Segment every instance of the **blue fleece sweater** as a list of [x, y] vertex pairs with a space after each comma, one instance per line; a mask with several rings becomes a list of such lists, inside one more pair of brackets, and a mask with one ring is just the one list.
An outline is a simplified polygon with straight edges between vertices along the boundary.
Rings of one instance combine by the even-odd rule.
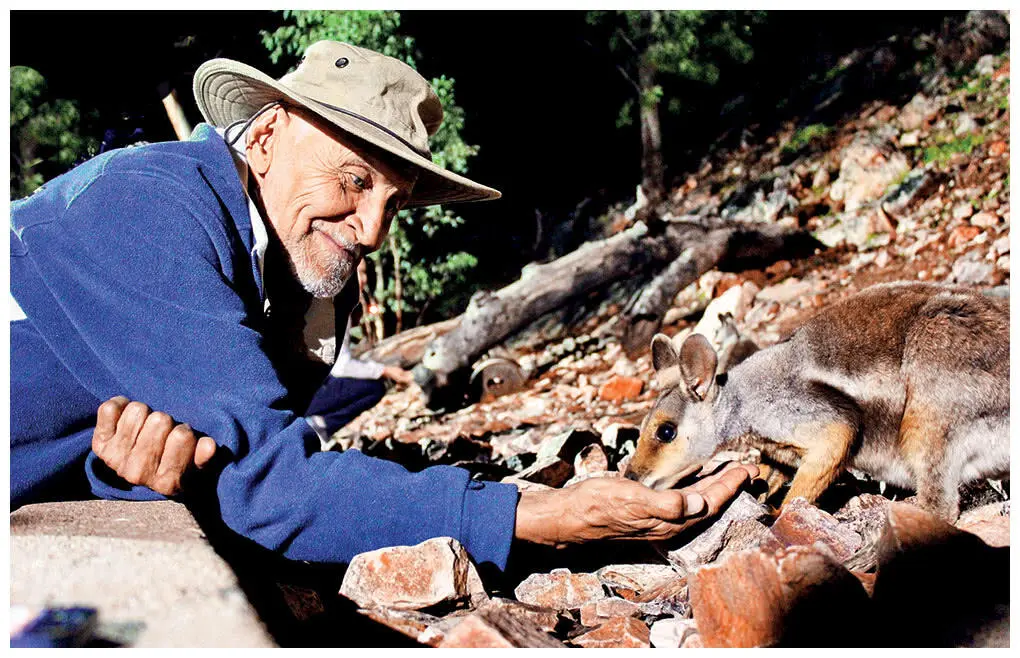
[[28, 199], [11, 204], [11, 292], [28, 318], [11, 323], [11, 506], [76, 494], [88, 478], [93, 493], [101, 497], [141, 500], [160, 498], [148, 489], [120, 486], [98, 466], [89, 448], [98, 405], [116, 394], [147, 403], [213, 438], [232, 459], [219, 475], [215, 491], [222, 520], [235, 531], [292, 559], [342, 563], [359, 553], [385, 546], [414, 544], [439, 535], [460, 539], [476, 561], [505, 568], [515, 521], [517, 494], [515, 486], [471, 481], [466, 470], [438, 465], [413, 474], [396, 464], [356, 452], [318, 452], [318, 438], [302, 416], [308, 396], [295, 398], [285, 375], [293, 368], [267, 344], [262, 282], [252, 256], [253, 238], [247, 203], [229, 149], [211, 127], [202, 124], [189, 142], [164, 143], [108, 152], [51, 181]]

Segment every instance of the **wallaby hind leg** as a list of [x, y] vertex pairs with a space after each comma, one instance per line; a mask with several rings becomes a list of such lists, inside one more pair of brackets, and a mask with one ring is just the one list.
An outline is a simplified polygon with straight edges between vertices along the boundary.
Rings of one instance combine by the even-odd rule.
[[782, 508], [796, 497], [803, 497], [811, 504], [835, 481], [848, 459], [856, 434], [855, 428], [847, 423], [836, 421], [824, 425], [812, 424], [799, 426], [795, 433], [795, 444], [802, 447], [803, 453], [800, 465], [793, 479], [789, 490], [782, 503]]
[[954, 523], [959, 511], [959, 493], [956, 484], [946, 484], [955, 480], [948, 471], [950, 467], [947, 461], [947, 424], [936, 410], [926, 408], [908, 401], [899, 432], [899, 444], [900, 452], [908, 466], [915, 481], [919, 505]]

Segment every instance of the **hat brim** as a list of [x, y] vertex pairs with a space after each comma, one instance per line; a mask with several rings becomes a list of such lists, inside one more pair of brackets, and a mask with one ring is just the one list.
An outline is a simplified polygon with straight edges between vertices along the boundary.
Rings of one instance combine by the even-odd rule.
[[251, 66], [232, 60], [219, 58], [209, 61], [200, 66], [194, 75], [193, 90], [198, 107], [204, 118], [214, 126], [222, 128], [239, 121], [246, 121], [257, 111], [270, 102], [284, 100], [308, 109], [345, 132], [369, 143], [417, 167], [420, 173], [406, 207], [414, 207], [461, 202], [499, 199], [500, 192], [442, 168], [410, 148], [400, 140], [369, 123], [322, 105], [314, 99], [298, 93]]

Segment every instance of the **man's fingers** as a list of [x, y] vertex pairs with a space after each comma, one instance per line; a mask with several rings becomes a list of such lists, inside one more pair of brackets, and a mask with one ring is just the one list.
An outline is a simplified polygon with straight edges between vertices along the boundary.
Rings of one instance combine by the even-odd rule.
[[132, 447], [120, 475], [131, 484], [150, 486], [156, 475], [167, 438], [174, 427], [174, 421], [168, 414], [156, 411], [150, 414], [145, 418]]
[[123, 396], [116, 396], [102, 403], [97, 412], [97, 421], [93, 436], [92, 449], [98, 455], [104, 450], [108, 441], [115, 435], [118, 423], [129, 400]]
[[211, 437], [203, 436], [198, 441], [195, 453], [194, 462], [196, 467], [200, 469], [206, 466], [212, 459], [216, 450], [216, 443]]
[[756, 474], [758, 470], [750, 465], [739, 465], [735, 467], [726, 469], [716, 476], [709, 478], [710, 482], [706, 482], [698, 493], [705, 499], [709, 514], [715, 514], [723, 504], [734, 496], [743, 484], [751, 478], [752, 472]]
[[181, 478], [195, 457], [197, 442], [190, 425], [182, 423], [173, 427], [166, 439], [165, 444], [156, 474], [150, 488], [164, 495], [174, 495], [180, 491]]
[[114, 435], [106, 444], [106, 449], [102, 457], [103, 461], [115, 471], [123, 477], [128, 458], [140, 431], [150, 412], [148, 406], [135, 400], [127, 404], [117, 422], [117, 426]]

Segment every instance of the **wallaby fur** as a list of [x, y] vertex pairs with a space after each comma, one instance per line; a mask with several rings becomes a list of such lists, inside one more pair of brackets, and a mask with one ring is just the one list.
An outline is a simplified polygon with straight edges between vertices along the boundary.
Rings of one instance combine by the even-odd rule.
[[[812, 502], [849, 466], [893, 485], [916, 490], [921, 505], [951, 521], [959, 515], [959, 485], [982, 478], [1009, 478], [1009, 301], [964, 288], [926, 283], [879, 284], [830, 306], [799, 328], [788, 340], [750, 355], [727, 373], [717, 374], [717, 356], [706, 338], [694, 333], [678, 349], [666, 336], [659, 334], [652, 341], [653, 363], [663, 391], [642, 425], [641, 434], [626, 476], [657, 489], [669, 488], [721, 449], [758, 448], [765, 462], [797, 470], [783, 504], [799, 496]], [[774, 492], [782, 482], [771, 482]]]

